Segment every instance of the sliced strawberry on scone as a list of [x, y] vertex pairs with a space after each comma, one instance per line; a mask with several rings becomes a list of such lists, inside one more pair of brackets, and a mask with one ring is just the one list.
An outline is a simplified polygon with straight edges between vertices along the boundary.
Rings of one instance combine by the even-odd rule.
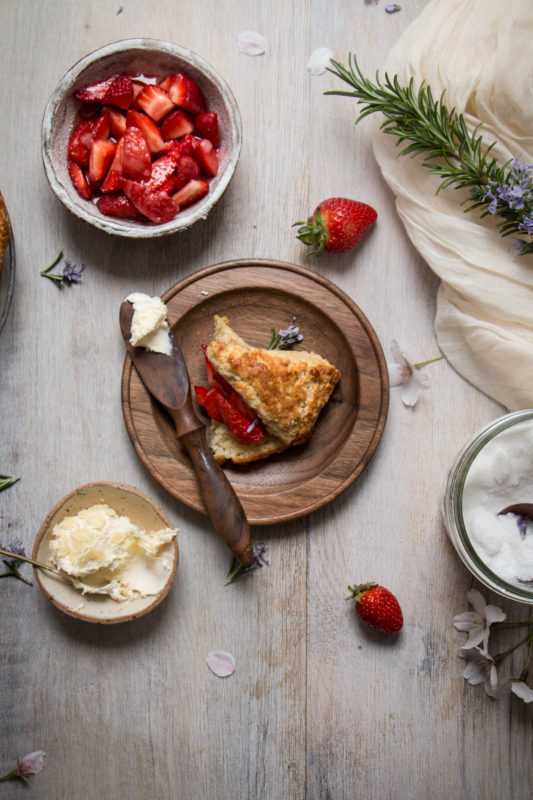
[[163, 224], [172, 220], [178, 212], [179, 207], [169, 195], [162, 191], [146, 189], [146, 186], [139, 182], [122, 179], [121, 181], [124, 192], [141, 213], [153, 222], [157, 224]]
[[92, 193], [90, 186], [88, 185], [86, 177], [80, 165], [74, 161], [68, 160], [68, 169], [69, 175], [76, 190], [81, 197], [87, 200], [91, 199]]
[[116, 76], [112, 76], [104, 80], [84, 87], [75, 93], [75, 97], [79, 100], [83, 102], [93, 103], [98, 102], [103, 102], [106, 94], [109, 88], [114, 81]]
[[130, 109], [127, 114], [126, 121], [127, 127], [135, 127], [143, 132], [151, 154], [157, 154], [167, 150], [171, 147], [165, 142], [158, 127], [152, 119], [142, 112]]
[[199, 88], [193, 80], [183, 73], [177, 73], [172, 76], [171, 84], [168, 93], [170, 100], [176, 105], [194, 115], [200, 114], [206, 111], [205, 101]]
[[110, 140], [95, 140], [91, 147], [90, 157], [87, 178], [91, 187], [96, 188], [105, 177], [117, 149], [117, 145]]
[[104, 195], [97, 200], [96, 204], [101, 213], [108, 216], [133, 219], [140, 216], [139, 210], [123, 192]]
[[219, 148], [220, 141], [218, 121], [217, 113], [213, 111], [209, 111], [198, 115], [194, 119], [194, 123], [197, 131], [200, 136], [209, 140], [215, 148]]
[[104, 193], [115, 191], [121, 188], [120, 180], [122, 176], [122, 170], [124, 146], [124, 139], [123, 137], [119, 139], [114, 156], [106, 176], [100, 187], [100, 191]]
[[232, 435], [238, 439], [245, 442], [258, 442], [262, 440], [264, 435], [261, 426], [252, 421], [238, 409], [234, 407], [231, 403], [222, 393], [215, 389], [211, 391], [217, 392], [216, 397], [219, 412], [223, 422], [227, 427]]
[[190, 205], [204, 197], [209, 192], [209, 187], [208, 182], [202, 179], [191, 180], [182, 188], [173, 195], [174, 202], [181, 208]]
[[103, 99], [103, 103], [113, 105], [125, 110], [129, 109], [133, 102], [134, 97], [133, 84], [129, 74], [125, 73], [116, 77], [107, 90]]
[[123, 155], [122, 170], [124, 177], [134, 180], [148, 179], [151, 174], [151, 156], [146, 139], [141, 131], [137, 128], [132, 126], [127, 129], [124, 135], [124, 148]]
[[194, 387], [198, 404], [204, 407], [208, 416], [216, 421], [221, 422], [223, 421], [219, 409], [217, 401], [217, 396], [218, 390], [196, 385]]
[[194, 124], [188, 115], [183, 111], [179, 109], [176, 109], [165, 118], [161, 126], [161, 134], [165, 140], [176, 139], [180, 138], [188, 134], [192, 134], [194, 128]]
[[216, 151], [212, 143], [207, 139], [202, 139], [198, 140], [195, 140], [193, 145], [194, 149], [194, 155], [205, 175], [212, 177], [217, 174], [219, 165]]
[[136, 105], [157, 123], [170, 112], [174, 108], [174, 104], [167, 93], [158, 86], [151, 85], [147, 85], [136, 98]]

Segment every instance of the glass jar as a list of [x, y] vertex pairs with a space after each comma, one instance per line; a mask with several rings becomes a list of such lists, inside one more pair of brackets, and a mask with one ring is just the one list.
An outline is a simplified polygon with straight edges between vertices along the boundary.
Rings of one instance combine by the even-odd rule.
[[[494, 573], [481, 558], [473, 545], [466, 528], [463, 516], [463, 491], [468, 474], [474, 460], [487, 444], [504, 432], [526, 422], [533, 422], [533, 409], [527, 409], [506, 414], [494, 420], [478, 431], [459, 453], [449, 473], [445, 492], [443, 508], [445, 525], [449, 536], [459, 556], [470, 571], [480, 582], [493, 591], [509, 599], [533, 605], [533, 584], [521, 586], [512, 584]], [[531, 494], [529, 498], [518, 497], [514, 502], [533, 502], [533, 474], [531, 480]]]

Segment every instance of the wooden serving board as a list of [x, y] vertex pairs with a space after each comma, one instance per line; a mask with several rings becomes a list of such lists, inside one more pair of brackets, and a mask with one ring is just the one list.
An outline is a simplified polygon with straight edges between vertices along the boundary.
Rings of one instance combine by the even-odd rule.
[[[168, 310], [168, 318], [184, 355], [192, 384], [207, 384], [201, 344], [212, 340], [214, 314], [227, 316], [233, 329], [251, 345], [267, 348], [272, 329], [285, 328], [293, 315], [305, 338], [294, 349], [315, 351], [327, 359], [341, 371], [341, 379], [320, 417], [310, 440], [303, 445], [249, 465], [224, 465], [225, 470], [241, 501], [251, 524], [269, 524], [303, 516], [333, 500], [359, 476], [374, 453], [382, 435], [387, 414], [389, 389], [387, 366], [378, 338], [362, 311], [345, 293], [329, 281], [301, 267], [283, 262], [258, 259], [225, 262], [200, 270], [175, 285], [162, 296]], [[187, 455], [176, 439], [172, 420], [146, 390], [127, 355], [122, 374], [122, 406], [127, 429], [138, 456], [154, 478], [172, 495], [190, 507], [205, 513], [193, 470]]]

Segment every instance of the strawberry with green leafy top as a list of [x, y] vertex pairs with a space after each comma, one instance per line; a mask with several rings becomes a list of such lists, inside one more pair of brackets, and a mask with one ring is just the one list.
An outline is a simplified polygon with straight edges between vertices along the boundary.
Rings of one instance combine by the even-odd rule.
[[300, 226], [296, 237], [305, 244], [313, 247], [309, 254], [320, 255], [324, 250], [335, 253], [344, 253], [355, 247], [363, 236], [374, 224], [377, 218], [377, 212], [370, 206], [364, 203], [341, 197], [334, 197], [321, 202], [307, 222], [296, 222], [293, 226]]
[[388, 589], [375, 583], [367, 583], [359, 585], [349, 586], [350, 596], [346, 599], [354, 599], [356, 613], [366, 624], [384, 633], [397, 633], [403, 625], [403, 615], [397, 599]]

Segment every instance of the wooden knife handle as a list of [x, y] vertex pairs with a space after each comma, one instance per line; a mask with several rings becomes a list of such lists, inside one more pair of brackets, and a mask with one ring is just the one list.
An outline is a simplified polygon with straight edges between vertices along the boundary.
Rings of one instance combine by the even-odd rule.
[[243, 508], [233, 488], [221, 468], [215, 460], [207, 443], [204, 427], [186, 433], [179, 438], [186, 447], [195, 470], [204, 504], [218, 534], [244, 566], [251, 566], [253, 562], [253, 552], [249, 525]]

